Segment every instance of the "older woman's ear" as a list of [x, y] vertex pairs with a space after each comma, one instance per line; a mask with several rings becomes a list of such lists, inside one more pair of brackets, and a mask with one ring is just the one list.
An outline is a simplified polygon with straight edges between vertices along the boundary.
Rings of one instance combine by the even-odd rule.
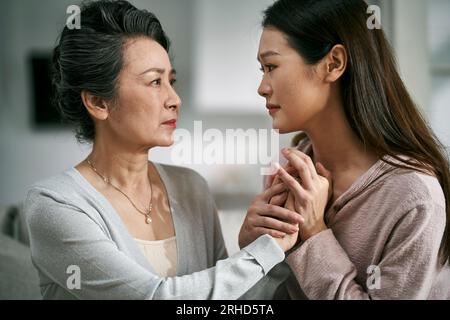
[[106, 102], [104, 98], [101, 98], [85, 90], [84, 89], [81, 93], [81, 97], [84, 105], [89, 113], [94, 119], [101, 120], [105, 120], [108, 118], [109, 114], [109, 106], [107, 102]]

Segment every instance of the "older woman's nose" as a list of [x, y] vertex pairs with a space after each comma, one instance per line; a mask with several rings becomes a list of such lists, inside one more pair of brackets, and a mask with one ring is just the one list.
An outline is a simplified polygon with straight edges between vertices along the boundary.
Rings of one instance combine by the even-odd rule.
[[169, 99], [167, 100], [166, 105], [165, 107], [169, 109], [179, 109], [181, 106], [182, 102], [180, 98], [176, 92], [172, 87], [169, 94]]

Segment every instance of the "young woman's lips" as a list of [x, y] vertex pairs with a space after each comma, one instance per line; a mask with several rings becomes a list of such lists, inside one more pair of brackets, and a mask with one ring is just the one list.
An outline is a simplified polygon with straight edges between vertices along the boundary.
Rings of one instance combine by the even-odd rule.
[[280, 112], [281, 107], [276, 105], [270, 105], [272, 104], [267, 105], [267, 107], [268, 110], [270, 115], [272, 115], [278, 112], [279, 110]]
[[177, 122], [177, 120], [173, 119], [162, 123], [164, 125], [171, 126], [169, 127], [176, 128]]

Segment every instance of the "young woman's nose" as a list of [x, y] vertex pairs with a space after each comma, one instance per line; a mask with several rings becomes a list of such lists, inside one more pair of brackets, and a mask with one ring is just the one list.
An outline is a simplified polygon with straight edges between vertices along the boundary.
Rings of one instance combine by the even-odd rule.
[[263, 78], [258, 88], [258, 94], [263, 97], [266, 98], [272, 94], [272, 89], [270, 85], [263, 79], [265, 78]]

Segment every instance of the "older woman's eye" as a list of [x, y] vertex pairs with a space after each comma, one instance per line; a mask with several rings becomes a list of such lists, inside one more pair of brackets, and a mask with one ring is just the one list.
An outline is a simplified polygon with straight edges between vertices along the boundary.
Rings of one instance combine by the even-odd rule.
[[153, 81], [152, 80], [151, 85], [160, 86], [161, 84], [161, 79], [157, 79]]
[[171, 86], [174, 86], [177, 80], [176, 79], [172, 79], [170, 82]]

